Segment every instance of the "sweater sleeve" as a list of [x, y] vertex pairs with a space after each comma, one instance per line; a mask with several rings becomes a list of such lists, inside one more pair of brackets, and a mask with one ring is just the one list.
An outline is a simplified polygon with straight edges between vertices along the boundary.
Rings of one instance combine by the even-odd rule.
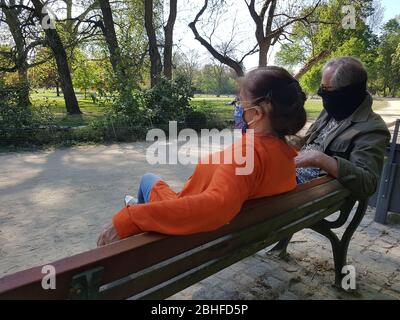
[[253, 172], [249, 175], [237, 175], [235, 164], [226, 164], [220, 165], [214, 174], [207, 189], [199, 194], [187, 196], [175, 199], [153, 202], [126, 207], [122, 209], [114, 215], [113, 222], [118, 234], [121, 239], [136, 234], [143, 232], [150, 231], [173, 235], [182, 235], [215, 230], [229, 222], [238, 214], [243, 203], [247, 200], [252, 189], [255, 185], [257, 177], [257, 169], [259, 166], [255, 163]]

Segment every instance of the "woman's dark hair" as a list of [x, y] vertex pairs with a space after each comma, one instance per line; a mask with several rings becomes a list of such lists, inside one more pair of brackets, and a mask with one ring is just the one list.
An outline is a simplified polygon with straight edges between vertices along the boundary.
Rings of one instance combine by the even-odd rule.
[[305, 125], [307, 116], [304, 108], [304, 104], [307, 99], [298, 82], [288, 71], [283, 68], [274, 66], [256, 68], [247, 73], [240, 81], [240, 88], [245, 90], [249, 101], [254, 105], [263, 101], [270, 102], [272, 106], [272, 110], [269, 115], [272, 127], [278, 136], [282, 138], [288, 135], [296, 135]]

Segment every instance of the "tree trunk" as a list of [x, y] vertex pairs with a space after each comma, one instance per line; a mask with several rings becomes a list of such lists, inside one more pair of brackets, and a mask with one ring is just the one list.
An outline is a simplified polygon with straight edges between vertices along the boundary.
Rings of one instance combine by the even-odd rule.
[[[66, 52], [60, 37], [56, 29], [49, 27], [44, 29], [45, 34], [49, 45], [54, 55], [56, 61], [58, 73], [64, 95], [65, 102], [68, 115], [69, 114], [81, 114], [81, 113], [75, 93], [72, 82], [70, 71], [68, 64]], [[43, 19], [48, 19], [48, 14], [43, 12], [43, 5], [40, 0], [32, 0], [34, 7], [34, 12], [36, 17], [41, 21], [46, 21]]]
[[266, 41], [261, 41], [263, 42], [259, 43], [259, 50], [260, 48], [259, 55], [259, 67], [266, 67], [267, 65], [267, 56], [269, 49], [269, 47]]
[[188, 24], [194, 35], [196, 40], [197, 40], [211, 53], [214, 58], [223, 64], [227, 65], [235, 71], [237, 76], [240, 77], [244, 76], [244, 71], [242, 63], [235, 60], [231, 58], [226, 55], [223, 55], [214, 48], [206, 39], [201, 36], [196, 27], [196, 24], [207, 8], [208, 6], [208, 0], [205, 0], [202, 8], [197, 14], [194, 20]]
[[56, 89], [57, 97], [60, 97], [60, 93], [59, 82], [57, 79], [56, 84]]
[[103, 19], [104, 29], [103, 27], [103, 32], [110, 54], [110, 58], [112, 67], [115, 74], [120, 75], [122, 79], [125, 74], [123, 67], [121, 67], [121, 54], [115, 29], [114, 24], [111, 7], [110, 6], [109, 0], [98, 0], [101, 8]]
[[21, 84], [21, 89], [19, 93], [19, 106], [26, 108], [27, 107], [31, 105], [31, 102], [29, 96], [29, 83], [28, 79], [27, 68], [23, 67], [22, 67], [18, 69], [19, 80], [20, 86]]
[[[21, 86], [21, 89], [18, 94], [19, 106], [25, 108], [32, 104], [31, 103], [29, 97], [29, 84], [27, 72], [28, 68], [27, 58], [25, 50], [25, 43], [21, 23], [18, 17], [18, 13], [16, 8], [7, 7], [4, 0], [0, 0], [0, 3], [2, 6], [5, 17], [6, 22], [9, 28], [14, 41], [17, 53], [16, 58], [15, 64], [18, 72], [19, 82]], [[15, 1], [11, 1], [9, 5], [15, 5]]]
[[298, 71], [294, 77], [298, 80], [314, 66], [322, 60], [328, 57], [330, 53], [328, 52], [330, 51], [322, 51], [316, 56], [312, 58]]
[[[145, 27], [149, 41], [149, 51], [151, 66], [150, 74], [151, 80], [151, 87], [154, 87], [159, 81], [162, 69], [161, 60], [160, 54], [158, 50], [157, 43], [156, 35], [153, 23], [153, 0], [143, 0], [144, 2], [145, 15], [144, 16], [145, 23]], [[172, 36], [171, 39], [172, 42]]]
[[168, 21], [164, 29], [165, 38], [164, 51], [164, 76], [168, 79], [172, 79], [172, 58], [173, 36], [173, 30], [177, 14], [177, 0], [170, 0], [170, 11]]

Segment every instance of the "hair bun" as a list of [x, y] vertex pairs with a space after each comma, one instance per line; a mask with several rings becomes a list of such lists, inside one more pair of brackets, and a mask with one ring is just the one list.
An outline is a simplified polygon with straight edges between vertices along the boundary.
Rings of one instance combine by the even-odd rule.
[[306, 96], [297, 80], [296, 80], [284, 86], [278, 86], [273, 89], [270, 96], [271, 100], [272, 100], [284, 105], [291, 106], [297, 101], [298, 101], [300, 96], [304, 103], [305, 99], [306, 101]]

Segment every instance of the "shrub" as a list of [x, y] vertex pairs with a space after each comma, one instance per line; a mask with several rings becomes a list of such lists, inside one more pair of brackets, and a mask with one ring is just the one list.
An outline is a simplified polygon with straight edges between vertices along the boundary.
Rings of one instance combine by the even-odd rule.
[[145, 91], [144, 95], [148, 112], [152, 125], [159, 125], [166, 124], [170, 121], [184, 121], [187, 113], [191, 111], [190, 101], [193, 96], [194, 89], [191, 85], [191, 80], [181, 74], [172, 80], [168, 80], [163, 77], [158, 84], [152, 88]]
[[[21, 90], [26, 90], [25, 85], [15, 85], [7, 86], [0, 83], [0, 144], [4, 145], [17, 144], [17, 145], [31, 143], [36, 141], [37, 135], [41, 135], [42, 130], [51, 130], [50, 124], [54, 122], [54, 117], [47, 104], [35, 107], [27, 106], [21, 106], [19, 103], [19, 94]], [[45, 138], [48, 134], [47, 132], [44, 134]]]

